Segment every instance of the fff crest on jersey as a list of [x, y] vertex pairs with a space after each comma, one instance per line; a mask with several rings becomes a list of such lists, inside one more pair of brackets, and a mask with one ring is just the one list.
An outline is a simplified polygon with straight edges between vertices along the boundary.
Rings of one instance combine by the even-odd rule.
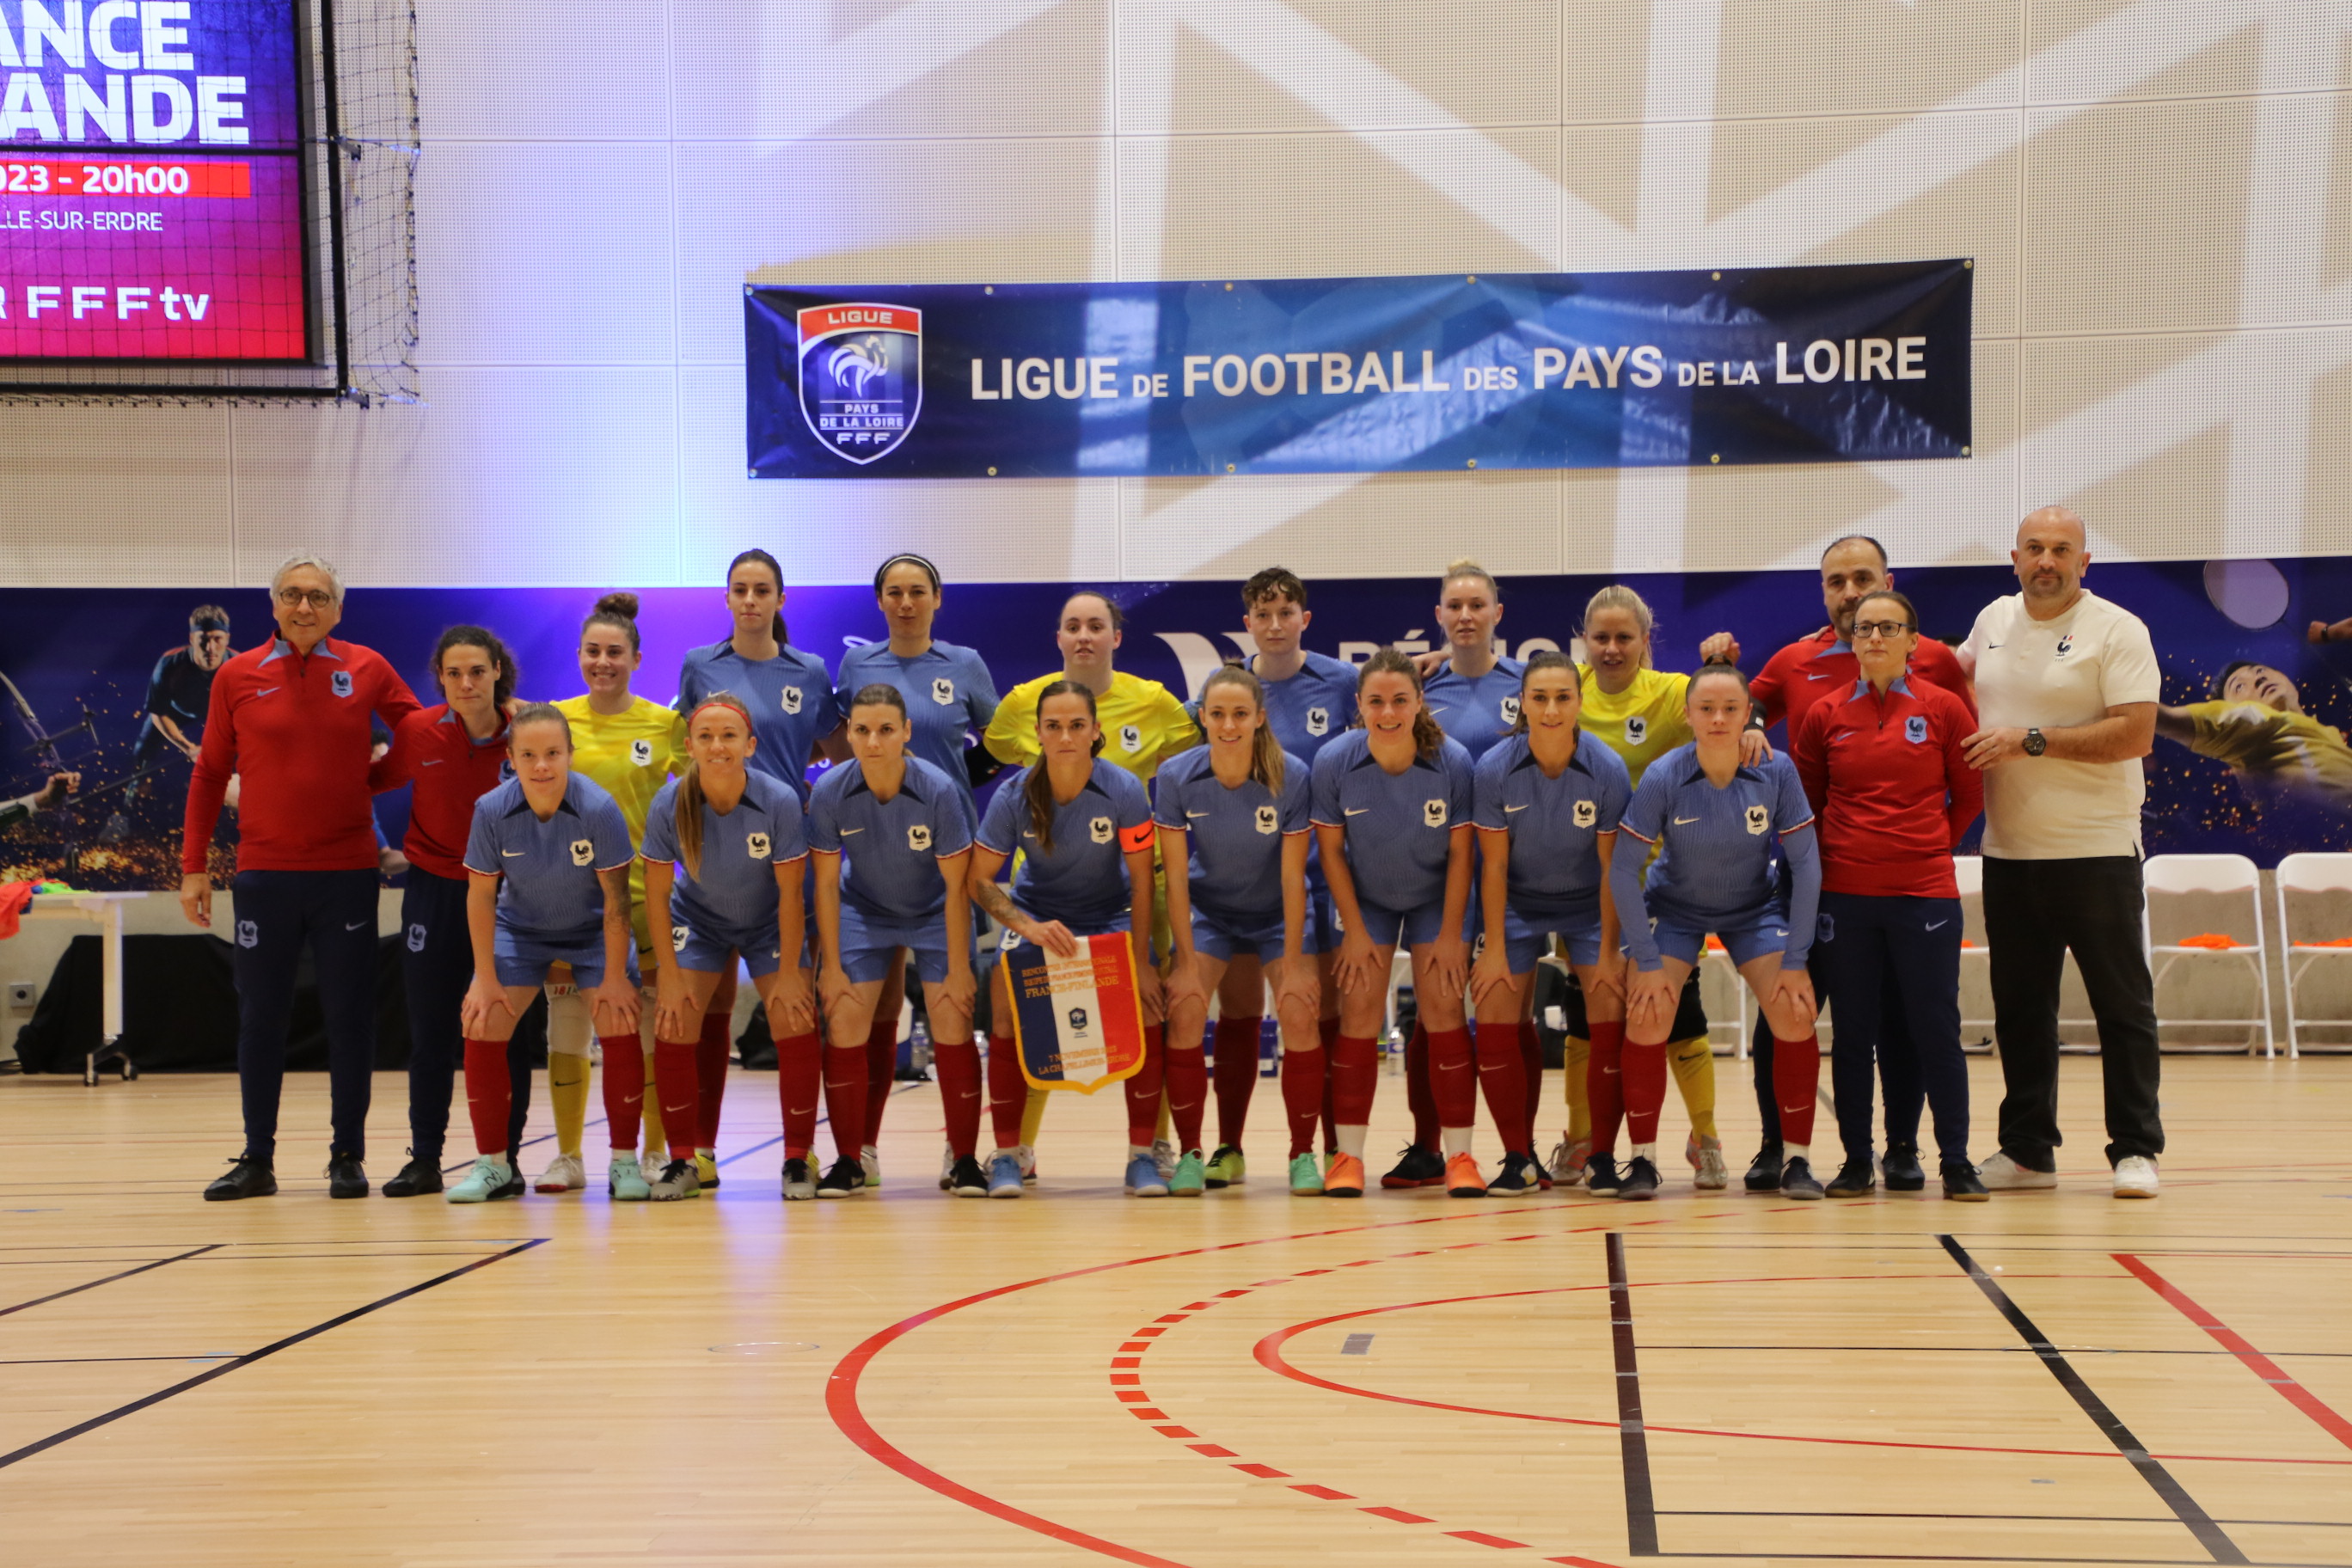
[[1139, 752], [1142, 745], [1142, 735], [1139, 727], [1134, 724], [1127, 724], [1120, 727], [1119, 739], [1122, 748], [1130, 754]]
[[406, 944], [411, 952], [423, 952], [427, 942], [427, 929], [423, 923], [411, 923], [406, 931]]
[[1307, 709], [1305, 715], [1305, 725], [1308, 734], [1318, 737], [1327, 735], [1329, 726], [1329, 717], [1328, 709], [1319, 706]]
[[1276, 832], [1278, 826], [1278, 815], [1276, 807], [1271, 805], [1261, 805], [1255, 808], [1255, 831], [1262, 835], [1271, 835]]
[[920, 413], [922, 386], [921, 312], [907, 306], [845, 302], [798, 310], [800, 406], [809, 427], [824, 449], [859, 467], [873, 463], [899, 447], [911, 432]]
[[1107, 816], [1097, 816], [1091, 819], [1089, 828], [1091, 839], [1095, 844], [1109, 844], [1114, 836], [1114, 825], [1112, 819]]
[[641, 767], [650, 766], [653, 760], [653, 747], [650, 740], [641, 738], [632, 741], [630, 747], [630, 758], [633, 764]]
[[929, 851], [931, 847], [933, 840], [931, 829], [928, 825], [915, 824], [908, 826], [907, 832], [907, 840], [908, 850], [916, 852]]
[[1920, 715], [1906, 716], [1905, 722], [1905, 732], [1906, 741], [1914, 744], [1923, 743], [1927, 739], [1927, 728], [1925, 717]]
[[934, 703], [942, 706], [952, 705], [956, 696], [954, 683], [950, 678], [935, 678], [931, 684], [931, 694]]
[[1642, 746], [1646, 742], [1647, 728], [1646, 718], [1637, 715], [1627, 718], [1624, 722], [1624, 732], [1626, 744], [1634, 747]]
[[803, 710], [803, 699], [802, 689], [796, 686], [786, 686], [781, 690], [780, 700], [782, 711], [790, 715], [798, 715]]
[[1440, 797], [1424, 801], [1423, 815], [1425, 826], [1432, 827], [1444, 827], [1447, 823], [1447, 802]]
[[747, 848], [751, 857], [756, 859], [766, 859], [772, 857], [772, 839], [769, 834], [761, 832], [752, 832], [747, 836]]
[[590, 839], [583, 838], [572, 841], [569, 847], [572, 862], [575, 867], [589, 868], [593, 858], [593, 846]]
[[1574, 804], [1572, 815], [1573, 825], [1579, 828], [1591, 828], [1597, 824], [1597, 805], [1592, 800], [1579, 800]]
[[1756, 805], [1747, 807], [1745, 815], [1745, 826], [1748, 833], [1753, 836], [1761, 836], [1769, 829], [1769, 813], [1764, 805]]
[[1500, 700], [1499, 710], [1502, 722], [1507, 726], [1514, 726], [1518, 722], [1520, 712], [1520, 700], [1516, 696], [1507, 696]]
[[2062, 636], [2055, 646], [2053, 657], [2063, 658], [2071, 652], [2074, 636], [2071, 631]]
[[337, 670], [331, 673], [331, 689], [332, 695], [338, 698], [350, 698], [353, 691], [352, 677], [348, 670]]

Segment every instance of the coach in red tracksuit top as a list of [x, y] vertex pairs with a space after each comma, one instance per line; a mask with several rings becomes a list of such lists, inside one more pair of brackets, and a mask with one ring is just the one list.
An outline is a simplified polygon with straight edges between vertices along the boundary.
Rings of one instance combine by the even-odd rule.
[[330, 1049], [332, 1139], [328, 1171], [331, 1197], [360, 1197], [369, 1193], [362, 1160], [373, 1058], [378, 856], [369, 779], [373, 718], [394, 727], [420, 705], [386, 661], [372, 650], [329, 637], [341, 616], [343, 589], [331, 563], [307, 552], [289, 558], [273, 574], [272, 599], [278, 637], [226, 662], [214, 680], [202, 748], [193, 771], [184, 821], [181, 902], [191, 921], [209, 928], [213, 891], [205, 857], [232, 774], [241, 779], [233, 957], [240, 1006], [238, 1057], [246, 1143], [230, 1171], [205, 1189], [207, 1200], [273, 1194], [275, 1143], [291, 1005], [301, 949], [310, 947]]
[[1931, 1108], [1946, 1197], [1978, 1201], [1986, 1192], [1968, 1157], [1969, 1099], [1959, 1034], [1958, 983], [1961, 913], [1951, 852], [1982, 809], [1982, 777], [1967, 763], [1963, 743], [1977, 727], [1970, 707], [1947, 689], [1914, 678], [1906, 668], [1917, 640], [1915, 608], [1902, 594], [1885, 589], [1865, 595], [1854, 610], [1851, 634], [1860, 675], [1841, 698], [1815, 700], [1791, 738], [1792, 757], [1818, 818], [1823, 886], [1813, 962], [1827, 984], [1833, 1018], [1832, 1085], [1846, 1163], [1825, 1190], [1831, 1196], [1863, 1196], [1875, 1186], [1871, 1132], [1872, 1066], [1881, 1047], [1881, 1014], [1900, 1016]]

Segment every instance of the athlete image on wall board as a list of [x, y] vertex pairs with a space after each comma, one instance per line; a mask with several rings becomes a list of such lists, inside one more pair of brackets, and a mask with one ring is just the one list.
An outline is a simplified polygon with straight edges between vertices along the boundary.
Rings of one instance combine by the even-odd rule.
[[[2162, 705], [2158, 711], [2157, 734], [2229, 765], [2249, 801], [2261, 812], [2297, 803], [2315, 803], [2352, 816], [2352, 751], [2342, 731], [2305, 710], [2302, 689], [2284, 670], [2244, 659], [2227, 666], [2213, 683], [2211, 699], [2179, 706]], [[2352, 638], [2352, 620], [2330, 627], [2314, 624], [2312, 641], [2322, 644]]]
[[231, 656], [229, 616], [222, 606], [206, 603], [189, 611], [186, 642], [162, 654], [150, 675], [129, 781], [122, 790], [122, 804], [108, 821], [102, 837], [117, 842], [130, 834], [131, 804], [143, 795], [170, 801], [176, 791], [152, 787], [147, 773], [165, 763], [168, 752], [175, 751], [192, 763], [199, 752], [214, 677]]

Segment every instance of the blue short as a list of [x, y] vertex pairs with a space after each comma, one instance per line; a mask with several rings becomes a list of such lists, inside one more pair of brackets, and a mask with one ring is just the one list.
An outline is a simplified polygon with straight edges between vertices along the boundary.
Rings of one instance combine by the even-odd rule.
[[[674, 951], [680, 969], [697, 973], [722, 973], [730, 972], [737, 955], [755, 979], [775, 973], [782, 964], [778, 932], [774, 930], [741, 931], [713, 928], [695, 928], [674, 919], [671, 932]], [[807, 968], [805, 946], [795, 957], [797, 967]]]
[[[1359, 907], [1363, 918], [1365, 933], [1376, 947], [1403, 946], [1410, 951], [1438, 940], [1444, 922], [1444, 900], [1435, 900], [1411, 910], [1397, 910], [1359, 898]], [[1465, 942], [1475, 945], [1478, 933], [1477, 912], [1475, 904], [1465, 915], [1462, 933]]]
[[1302, 936], [1302, 947], [1305, 952], [1318, 954], [1335, 952], [1339, 945], [1339, 936], [1335, 907], [1328, 889], [1310, 888], [1306, 927]]
[[[573, 984], [583, 991], [600, 986], [605, 974], [603, 935], [579, 942], [554, 943], [541, 942], [511, 931], [501, 926], [495, 931], [493, 954], [499, 984], [509, 986], [537, 987], [545, 984], [551, 966], [561, 963], [571, 966]], [[633, 984], [639, 979], [633, 951], [628, 955], [628, 973]]]
[[[851, 982], [860, 984], [887, 979], [897, 950], [906, 948], [920, 979], [928, 985], [945, 982], [950, 962], [945, 913], [910, 921], [889, 921], [868, 915], [845, 900], [841, 904], [839, 942], [842, 966]], [[968, 942], [966, 958], [971, 957]]]
[[1505, 938], [1509, 972], [1516, 976], [1528, 973], [1546, 952], [1549, 936], [1558, 935], [1567, 948], [1570, 964], [1593, 965], [1601, 960], [1601, 922], [1597, 909], [1589, 914], [1525, 917], [1514, 907], [1506, 910]]
[[[1230, 963], [1237, 957], [1254, 956], [1265, 963], [1276, 963], [1283, 957], [1285, 947], [1284, 921], [1278, 916], [1269, 922], [1246, 925], [1213, 921], [1195, 907], [1192, 918], [1192, 944], [1197, 952], [1223, 963]], [[1302, 953], [1310, 955], [1317, 952], [1313, 913], [1311, 908], [1302, 933]]]
[[[1775, 910], [1758, 920], [1734, 927], [1717, 927], [1713, 932], [1722, 942], [1735, 966], [1743, 966], [1762, 956], [1784, 954], [1790, 931], [1786, 916]], [[1660, 953], [1696, 966], [1704, 949], [1707, 930], [1680, 924], [1660, 916], [1653, 921], [1653, 934]]]
[[[1075, 936], [1082, 938], [1104, 934], [1127, 934], [1132, 931], [1131, 910], [1122, 907], [1116, 915], [1091, 921], [1057, 917], [1022, 906], [1022, 912], [1039, 924], [1048, 923], [1057, 919]], [[1009, 931], [1007, 940], [1018, 940]]]

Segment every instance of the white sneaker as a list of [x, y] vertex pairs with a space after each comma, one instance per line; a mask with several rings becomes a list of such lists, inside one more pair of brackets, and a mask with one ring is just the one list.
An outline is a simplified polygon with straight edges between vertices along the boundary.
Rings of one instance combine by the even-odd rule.
[[553, 1194], [585, 1189], [586, 1181], [583, 1161], [578, 1154], [559, 1153], [534, 1181], [534, 1190], [542, 1194]]
[[1024, 1143], [1016, 1146], [1014, 1152], [1023, 1184], [1034, 1184], [1037, 1179], [1036, 1171], [1037, 1165], [1035, 1150], [1033, 1145]]
[[1686, 1146], [1686, 1158], [1695, 1170], [1695, 1187], [1701, 1190], [1722, 1190], [1727, 1187], [1728, 1176], [1719, 1139], [1702, 1139], [1692, 1133]]
[[1161, 1183], [1165, 1184], [1172, 1177], [1179, 1157], [1179, 1152], [1171, 1142], [1164, 1140], [1155, 1140], [1151, 1147], [1150, 1157], [1159, 1173]]
[[951, 1145], [943, 1144], [939, 1185], [940, 1191], [952, 1190], [955, 1158]]
[[2020, 1165], [2004, 1152], [1996, 1152], [1979, 1166], [1979, 1177], [1990, 1192], [2054, 1188], [2058, 1184], [2055, 1172], [2039, 1172]]
[[1590, 1140], [1571, 1141], [1564, 1136], [1556, 1145], [1549, 1163], [1551, 1178], [1556, 1188], [1576, 1187], [1583, 1184], [1591, 1148]]
[[2126, 1156], [2116, 1162], [2113, 1173], [2113, 1195], [2117, 1198], [2153, 1198], [2158, 1194], [2158, 1175], [2157, 1163], [2152, 1158], [2142, 1156]]
[[860, 1162], [866, 1187], [877, 1190], [881, 1184], [881, 1172], [877, 1149], [872, 1143], [861, 1146]]

